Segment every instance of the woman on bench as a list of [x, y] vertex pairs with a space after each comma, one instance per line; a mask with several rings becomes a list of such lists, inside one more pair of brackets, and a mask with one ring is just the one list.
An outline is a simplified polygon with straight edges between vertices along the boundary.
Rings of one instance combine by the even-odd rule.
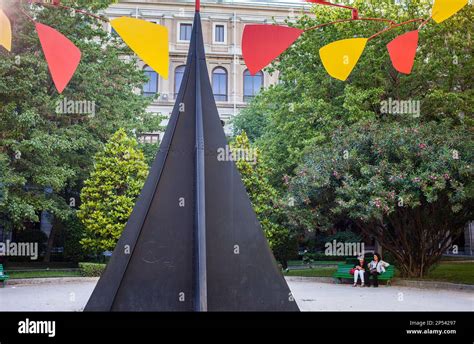
[[358, 257], [358, 261], [354, 266], [353, 271], [354, 279], [354, 283], [353, 287], [357, 286], [358, 279], [360, 276], [361, 283], [361, 287], [365, 287], [365, 275], [367, 274], [368, 268], [367, 264], [365, 261], [363, 256]]
[[374, 258], [368, 265], [369, 270], [368, 283], [369, 288], [371, 285], [370, 278], [374, 279], [373, 280], [373, 285], [374, 287], [378, 287], [378, 276], [386, 271], [385, 268], [389, 266], [390, 264], [386, 262], [383, 261], [378, 253], [374, 253]]

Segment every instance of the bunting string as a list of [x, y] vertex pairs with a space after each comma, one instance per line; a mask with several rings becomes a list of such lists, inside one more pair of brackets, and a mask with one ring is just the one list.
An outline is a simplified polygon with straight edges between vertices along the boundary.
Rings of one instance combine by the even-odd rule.
[[316, 25], [301, 31], [293, 27], [269, 24], [253, 24], [245, 26], [242, 41], [243, 57], [250, 72], [253, 76], [275, 60], [295, 42], [302, 34], [336, 24], [358, 21], [386, 22], [388, 26], [367, 38], [351, 38], [330, 43], [319, 50], [319, 54], [323, 65], [329, 75], [342, 81], [347, 80], [360, 58], [368, 42], [396, 28], [413, 23], [420, 23], [418, 29], [399, 36], [386, 45], [388, 50], [393, 67], [402, 74], [410, 74], [414, 65], [419, 39], [419, 31], [432, 19], [439, 24], [454, 15], [468, 4], [468, 0], [434, 0], [431, 16], [427, 19], [417, 18], [398, 23], [390, 19], [380, 18], [360, 17], [358, 8], [333, 3], [321, 0], [305, 0], [318, 5], [323, 5], [348, 9], [352, 11], [352, 17]]
[[[318, 5], [330, 6], [350, 10], [351, 18], [315, 25], [304, 30], [288, 26], [268, 24], [250, 24], [245, 26], [242, 38], [242, 52], [244, 60], [251, 74], [254, 75], [274, 61], [296, 41], [302, 34], [336, 24], [357, 21], [385, 22], [388, 26], [367, 38], [352, 38], [335, 41], [320, 48], [319, 53], [323, 65], [330, 76], [343, 81], [347, 80], [363, 53], [368, 42], [385, 33], [399, 27], [414, 23], [421, 23], [417, 29], [400, 35], [386, 45], [392, 64], [397, 71], [404, 74], [410, 74], [414, 65], [419, 39], [419, 31], [432, 19], [439, 24], [457, 13], [468, 4], [468, 0], [434, 0], [431, 15], [428, 19], [417, 18], [398, 23], [390, 19], [380, 18], [361, 17], [357, 8], [322, 0], [305, 0]], [[122, 17], [110, 20], [106, 17], [61, 4], [61, 0], [28, 0], [29, 4], [79, 13], [103, 22], [109, 23], [112, 27], [137, 56], [164, 78], [168, 79], [169, 69], [169, 30], [164, 26], [136, 18]], [[53, 81], [58, 93], [62, 93], [69, 83], [78, 67], [81, 59], [81, 51], [66, 37], [52, 27], [38, 22], [25, 10], [23, 0], [20, 1], [20, 11], [34, 25]], [[5, 12], [0, 7], [0, 45], [11, 53], [12, 47], [12, 32], [11, 23]]]

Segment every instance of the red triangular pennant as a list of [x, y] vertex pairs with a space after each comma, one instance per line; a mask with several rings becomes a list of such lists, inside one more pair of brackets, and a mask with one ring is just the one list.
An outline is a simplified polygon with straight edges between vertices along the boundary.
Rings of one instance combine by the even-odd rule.
[[304, 31], [299, 29], [283, 26], [260, 24], [258, 25], [246, 25], [244, 29], [242, 43], [242, 51], [245, 62], [251, 74], [255, 74], [269, 64], [288, 48]]
[[390, 42], [387, 46], [394, 68], [401, 73], [410, 74], [412, 70], [414, 63], [418, 45], [419, 35], [418, 29], [414, 31], [411, 31], [399, 36]]
[[81, 52], [69, 39], [54, 29], [46, 25], [40, 23], [36, 23], [36, 28], [45, 57], [54, 83], [59, 93], [62, 93], [74, 74], [81, 59]]

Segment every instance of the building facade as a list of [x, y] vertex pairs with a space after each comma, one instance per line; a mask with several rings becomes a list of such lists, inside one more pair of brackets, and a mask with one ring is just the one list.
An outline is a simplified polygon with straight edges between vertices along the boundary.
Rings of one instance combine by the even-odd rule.
[[[201, 13], [204, 41], [207, 57], [208, 69], [219, 113], [227, 135], [231, 132], [230, 119], [238, 113], [261, 89], [278, 82], [278, 75], [261, 72], [252, 77], [248, 71], [243, 60], [241, 44], [243, 29], [246, 24], [283, 23], [287, 19], [292, 20], [303, 13], [309, 13], [311, 3], [293, 2], [236, 1], [216, 0], [214, 1], [201, 1]], [[105, 14], [111, 19], [126, 16], [147, 20], [167, 27], [169, 31], [170, 66], [168, 81], [158, 75], [149, 67], [141, 63], [140, 66], [149, 79], [142, 89], [143, 96], [155, 97], [148, 111], [170, 116], [183, 75], [188, 51], [195, 6], [193, 1], [128, 0], [119, 2], [108, 8]], [[161, 139], [158, 133], [145, 139], [151, 142]]]

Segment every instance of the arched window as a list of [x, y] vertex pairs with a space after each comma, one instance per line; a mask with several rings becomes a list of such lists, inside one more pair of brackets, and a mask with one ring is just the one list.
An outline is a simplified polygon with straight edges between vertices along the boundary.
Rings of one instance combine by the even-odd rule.
[[220, 67], [218, 67], [213, 70], [212, 75], [212, 81], [213, 93], [216, 101], [227, 101], [228, 97], [228, 85], [227, 78], [228, 80], [227, 72], [224, 68]]
[[147, 97], [153, 97], [157, 94], [158, 90], [158, 75], [151, 67], [147, 66], [144, 69], [144, 73], [148, 80], [143, 86], [143, 95]]
[[247, 102], [251, 100], [254, 96], [258, 94], [258, 93], [263, 86], [264, 76], [263, 72], [259, 71], [258, 73], [253, 76], [250, 73], [247, 69], [244, 73], [244, 102]]
[[175, 98], [176, 98], [179, 92], [183, 77], [184, 77], [185, 67], [183, 64], [182, 66], [178, 66], [175, 70], [175, 81], [174, 79], [175, 84], [174, 88]]

